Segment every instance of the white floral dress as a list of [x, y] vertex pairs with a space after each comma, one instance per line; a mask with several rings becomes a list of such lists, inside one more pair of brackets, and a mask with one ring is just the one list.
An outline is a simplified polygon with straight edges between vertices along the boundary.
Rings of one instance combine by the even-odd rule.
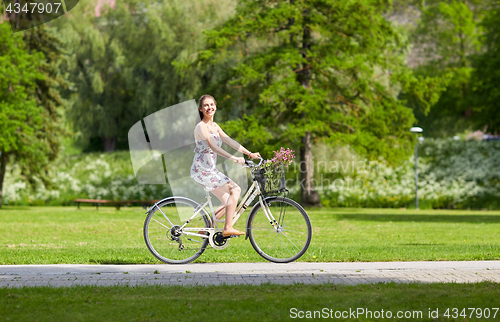
[[[196, 146], [194, 150], [195, 154], [190, 173], [190, 177], [193, 178], [196, 182], [201, 184], [206, 191], [212, 191], [229, 182], [231, 180], [219, 171], [216, 167], [217, 154], [210, 148], [205, 140], [196, 140]], [[210, 134], [214, 139], [218, 147], [221, 147], [222, 141], [217, 130], [215, 133], [210, 130]]]

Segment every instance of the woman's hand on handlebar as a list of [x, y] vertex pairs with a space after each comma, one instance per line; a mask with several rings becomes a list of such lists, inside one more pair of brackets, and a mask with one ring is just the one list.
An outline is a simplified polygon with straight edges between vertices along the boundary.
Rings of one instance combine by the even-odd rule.
[[261, 157], [259, 152], [254, 152], [256, 153], [250, 153], [248, 156], [253, 159], [257, 159]]
[[234, 163], [243, 164], [241, 165], [245, 164], [245, 159], [242, 157], [234, 157], [233, 160]]

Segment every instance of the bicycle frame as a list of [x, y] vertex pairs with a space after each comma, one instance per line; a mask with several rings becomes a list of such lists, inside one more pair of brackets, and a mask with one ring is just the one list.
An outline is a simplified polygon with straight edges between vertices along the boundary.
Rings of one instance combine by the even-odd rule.
[[[194, 213], [178, 230], [182, 230], [185, 235], [190, 235], [205, 238], [209, 238], [209, 236], [196, 233], [194, 231], [198, 232], [203, 231], [213, 232], [222, 231], [222, 229], [217, 227], [217, 223], [224, 222], [224, 220], [216, 220], [215, 214], [211, 200], [211, 197], [208, 191], [206, 191], [206, 197], [207, 201], [197, 209]], [[278, 224], [262, 198], [262, 194], [259, 186], [257, 182], [253, 180], [253, 183], [247, 191], [242, 200], [236, 209], [233, 218], [233, 226], [239, 218], [246, 210], [251, 202], [257, 197], [259, 198], [259, 202], [270, 224], [276, 229], [278, 229]], [[211, 214], [211, 218], [214, 223], [215, 228], [187, 228], [186, 225], [190, 223], [198, 214], [205, 209], [208, 204]], [[168, 217], [162, 212], [162, 213], [168, 221]]]

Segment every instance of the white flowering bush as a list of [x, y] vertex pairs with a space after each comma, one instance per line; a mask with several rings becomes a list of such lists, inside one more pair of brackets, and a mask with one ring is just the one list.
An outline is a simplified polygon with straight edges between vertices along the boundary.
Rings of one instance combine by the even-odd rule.
[[107, 154], [90, 154], [68, 157], [63, 155], [54, 163], [49, 171], [52, 186], [46, 187], [36, 178], [37, 186], [34, 192], [24, 181], [16, 165], [11, 166], [5, 177], [3, 200], [4, 204], [31, 205], [67, 205], [72, 204], [74, 199], [81, 198], [116, 200], [142, 200], [159, 199], [172, 195], [167, 185], [149, 185], [139, 184], [134, 177], [129, 152], [116, 152]]
[[448, 139], [446, 140], [429, 140], [422, 148], [425, 158], [430, 170], [435, 177], [436, 181], [445, 183], [456, 194], [460, 194], [460, 198], [455, 203], [458, 208], [500, 208], [500, 141], [463, 141]]
[[[418, 169], [419, 177], [418, 186], [420, 206], [436, 208], [483, 209], [500, 209], [500, 141], [485, 141], [435, 140], [427, 139], [419, 148]], [[172, 195], [167, 185], [143, 185], [138, 183], [134, 176], [128, 151], [102, 154], [88, 154], [70, 157], [62, 155], [49, 171], [52, 183], [51, 187], [44, 187], [36, 177], [37, 189], [33, 192], [22, 178], [16, 165], [8, 167], [4, 183], [3, 196], [4, 204], [31, 205], [69, 205], [77, 198], [120, 200], [132, 200], [159, 199]], [[415, 177], [413, 156], [398, 166], [390, 166], [382, 159], [374, 161], [363, 160], [347, 148], [333, 149], [322, 146], [315, 150], [315, 185], [321, 196], [321, 200], [324, 206], [341, 207], [410, 207], [414, 205]], [[294, 162], [287, 170], [287, 187], [295, 199], [300, 200], [300, 168], [298, 162]]]
[[[444, 208], [453, 208], [500, 209], [500, 141], [482, 141], [434, 140], [428, 139], [419, 147], [418, 170], [418, 196], [421, 207]], [[412, 207], [415, 203], [415, 180], [414, 155], [397, 167], [390, 167], [384, 160], [380, 159], [368, 166], [369, 160], [361, 160], [349, 152], [342, 156], [331, 153], [337, 159], [342, 159], [336, 167], [320, 167], [321, 161], [316, 160], [319, 171], [315, 171], [315, 186], [320, 193], [323, 206], [348, 207]], [[288, 180], [287, 185], [298, 198], [300, 176], [295, 173], [287, 177], [295, 176], [294, 180]], [[328, 160], [332, 164], [337, 160]]]

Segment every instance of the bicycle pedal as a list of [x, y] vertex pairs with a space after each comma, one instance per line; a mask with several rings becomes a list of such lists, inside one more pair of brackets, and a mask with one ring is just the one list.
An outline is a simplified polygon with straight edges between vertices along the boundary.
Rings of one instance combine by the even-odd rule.
[[233, 238], [240, 237], [240, 235], [228, 235], [230, 236], [225, 236], [224, 239]]

